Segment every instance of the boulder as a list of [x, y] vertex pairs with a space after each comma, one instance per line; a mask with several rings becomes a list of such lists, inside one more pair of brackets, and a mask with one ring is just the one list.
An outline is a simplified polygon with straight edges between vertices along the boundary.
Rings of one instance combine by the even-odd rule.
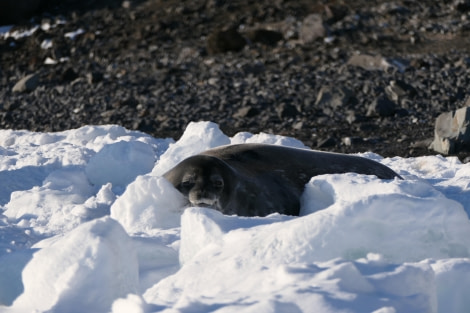
[[353, 95], [352, 91], [345, 87], [339, 86], [323, 86], [320, 90], [317, 96], [315, 104], [316, 107], [323, 110], [326, 115], [330, 115], [339, 108], [345, 106]]
[[370, 105], [367, 112], [367, 116], [374, 116], [387, 117], [391, 116], [395, 114], [396, 107], [395, 103], [384, 96], [380, 96], [374, 100]]
[[356, 55], [351, 56], [347, 63], [348, 64], [353, 66], [360, 67], [366, 70], [380, 70], [387, 71], [390, 67], [400, 72], [404, 72], [409, 66], [408, 61], [396, 58], [392, 59], [384, 57], [380, 55], [358, 54], [354, 54]]
[[68, 83], [66, 82], [71, 82], [80, 76], [75, 72], [73, 68], [68, 67], [67, 69], [60, 74], [60, 78], [61, 82]]
[[298, 109], [293, 105], [288, 103], [281, 103], [276, 107], [276, 111], [278, 115], [278, 117], [282, 120], [286, 118], [292, 118], [296, 117], [299, 113]]
[[414, 97], [417, 93], [413, 86], [412, 86], [401, 80], [391, 80], [389, 86], [385, 87], [385, 91], [387, 95], [391, 100], [396, 101], [400, 100], [404, 97]]
[[364, 54], [357, 54], [357, 55], [350, 56], [352, 57], [348, 60], [347, 64], [358, 67], [360, 67], [366, 70], [385, 70], [390, 66], [386, 60], [386, 59], [379, 55], [376, 56]]
[[310, 14], [303, 20], [302, 25], [300, 29], [300, 40], [304, 43], [309, 43], [321, 38], [325, 37], [327, 32], [323, 22], [323, 20], [320, 14]]
[[453, 9], [459, 12], [464, 13], [470, 11], [470, 1], [466, 0], [456, 0], [458, 1], [454, 1], [453, 6], [452, 4]]
[[210, 54], [224, 53], [230, 51], [241, 51], [246, 44], [246, 40], [237, 30], [237, 29], [233, 27], [225, 30], [215, 30], [212, 34], [208, 36], [206, 45], [207, 51]]
[[270, 46], [274, 46], [278, 43], [277, 42], [283, 39], [283, 37], [282, 33], [277, 31], [265, 29], [252, 29], [254, 30], [250, 30], [245, 33], [246, 37], [252, 42], [254, 43], [258, 43]]
[[259, 114], [260, 113], [259, 110], [251, 106], [247, 105], [248, 106], [244, 106], [239, 109], [233, 114], [233, 118], [246, 118], [253, 117]]
[[12, 89], [13, 92], [26, 92], [33, 91], [38, 86], [39, 82], [39, 78], [37, 74], [31, 74], [24, 77], [17, 82]]
[[331, 137], [330, 137], [320, 140], [317, 144], [317, 148], [327, 148], [332, 147], [336, 145], [336, 141], [335, 138]]
[[458, 153], [464, 151], [470, 151], [470, 107], [465, 107], [455, 111], [443, 113], [438, 116], [435, 123], [434, 139], [430, 146], [430, 148], [439, 153], [445, 154], [445, 155]]

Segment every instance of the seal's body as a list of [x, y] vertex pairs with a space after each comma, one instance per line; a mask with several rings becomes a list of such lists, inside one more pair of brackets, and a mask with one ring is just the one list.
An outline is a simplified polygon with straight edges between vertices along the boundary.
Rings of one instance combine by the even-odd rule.
[[214, 208], [225, 214], [234, 214], [242, 216], [264, 216], [275, 212], [288, 215], [299, 215], [300, 207], [300, 197], [304, 189], [305, 184], [315, 175], [352, 172], [368, 175], [375, 175], [382, 179], [392, 179], [400, 176], [389, 168], [377, 162], [357, 156], [323, 152], [272, 145], [260, 144], [239, 144], [219, 147], [185, 159], [164, 175], [188, 200], [191, 205]]

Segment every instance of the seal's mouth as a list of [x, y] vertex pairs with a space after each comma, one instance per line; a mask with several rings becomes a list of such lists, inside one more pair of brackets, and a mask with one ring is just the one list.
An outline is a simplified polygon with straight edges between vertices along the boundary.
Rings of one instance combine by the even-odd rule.
[[212, 199], [203, 198], [199, 199], [190, 201], [191, 205], [194, 206], [199, 207], [216, 208], [217, 206], [217, 201], [216, 199]]

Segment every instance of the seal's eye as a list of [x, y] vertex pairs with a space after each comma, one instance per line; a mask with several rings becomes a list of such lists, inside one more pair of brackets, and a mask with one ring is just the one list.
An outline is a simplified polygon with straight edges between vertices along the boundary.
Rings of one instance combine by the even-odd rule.
[[224, 184], [223, 180], [219, 178], [220, 179], [217, 179], [213, 180], [213, 186], [218, 188], [222, 188], [224, 185]]
[[194, 184], [189, 180], [185, 180], [187, 181], [182, 181], [181, 183], [181, 187], [185, 188], [189, 188]]

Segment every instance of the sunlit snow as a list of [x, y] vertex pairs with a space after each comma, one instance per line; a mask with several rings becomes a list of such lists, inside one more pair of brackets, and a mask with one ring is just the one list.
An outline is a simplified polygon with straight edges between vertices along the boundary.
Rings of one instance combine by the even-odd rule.
[[463, 164], [453, 157], [384, 158], [372, 153], [360, 154], [389, 166], [405, 179], [384, 180], [354, 173], [316, 176], [309, 181], [302, 196], [301, 217], [273, 214], [264, 218], [228, 216], [206, 208], [185, 208], [185, 199], [161, 175], [186, 157], [217, 146], [233, 143], [255, 142], [307, 148], [297, 139], [268, 134], [239, 133], [229, 138], [213, 122], [190, 123], [180, 140], [157, 138], [117, 126], [89, 126], [57, 133], [0, 130], [0, 312], [295, 312], [468, 312], [470, 305], [470, 164]]

